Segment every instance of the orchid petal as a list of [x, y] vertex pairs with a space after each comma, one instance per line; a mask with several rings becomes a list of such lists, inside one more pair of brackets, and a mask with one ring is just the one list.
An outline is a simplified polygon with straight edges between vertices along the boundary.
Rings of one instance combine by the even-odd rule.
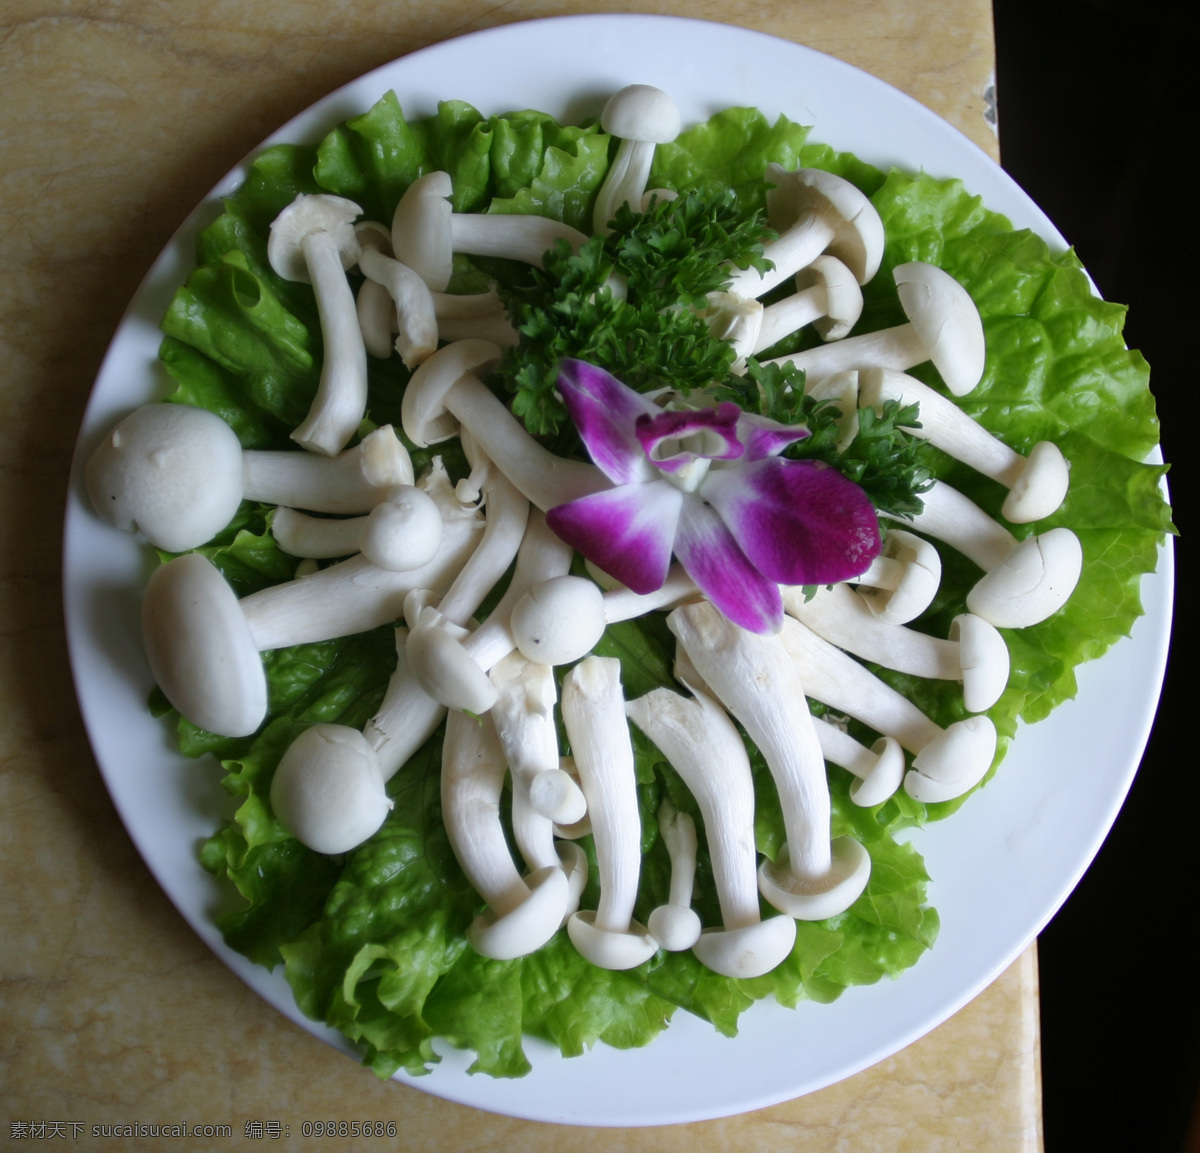
[[824, 585], [849, 579], [863, 572], [881, 549], [876, 512], [863, 490], [836, 470], [817, 462], [769, 457], [737, 468], [710, 472], [698, 491], [723, 519], [742, 550], [761, 574], [780, 583], [798, 585]]
[[717, 512], [703, 501], [693, 497], [684, 502], [675, 541], [675, 551], [682, 566], [717, 609], [733, 623], [753, 632], [765, 634], [777, 632], [782, 624], [782, 597], [777, 583], [767, 578], [750, 562]]
[[642, 416], [652, 417], [661, 412], [659, 408], [601, 368], [579, 360], [567, 359], [562, 362], [557, 384], [569, 414], [594, 463], [616, 485], [656, 480], [657, 471], [647, 458], [636, 435], [636, 421]]
[[684, 498], [682, 492], [664, 480], [647, 483], [630, 484], [586, 496], [551, 509], [546, 513], [547, 524], [558, 536], [603, 570], [637, 593], [649, 593], [661, 588], [666, 578]]
[[789, 426], [757, 414], [743, 412], [738, 422], [737, 436], [745, 448], [745, 459], [747, 463], [779, 454], [790, 444], [811, 434], [804, 426]]
[[[700, 457], [716, 460], [731, 460], [741, 458], [744, 450], [738, 438], [738, 421], [742, 411], [733, 403], [725, 402], [715, 408], [661, 411], [652, 416], [644, 415], [637, 419], [635, 430], [638, 440], [649, 459], [662, 470], [673, 473]], [[654, 452], [666, 442], [686, 441], [690, 446], [656, 460]]]

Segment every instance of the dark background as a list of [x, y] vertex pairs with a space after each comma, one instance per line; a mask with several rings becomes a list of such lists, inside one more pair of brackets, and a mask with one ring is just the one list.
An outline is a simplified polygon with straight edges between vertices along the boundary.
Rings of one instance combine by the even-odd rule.
[[1168, 677], [1153, 736], [1128, 800], [1096, 862], [1040, 938], [1045, 1139], [1048, 1152], [1178, 1153], [1200, 1149], [1194, 1118], [1200, 1084], [1200, 958], [1194, 860], [1200, 841], [1196, 754], [1187, 751], [1183, 726], [1197, 715], [1186, 651], [1194, 636], [1188, 565], [1195, 548], [1194, 508], [1196, 404], [1200, 375], [1192, 345], [1200, 328], [1197, 258], [1200, 213], [1196, 84], [1199, 73], [1196, 2], [1119, 3], [1100, 0], [994, 0], [999, 121], [1003, 166], [1046, 212], [1077, 252], [1105, 297], [1129, 306], [1126, 341], [1151, 363], [1178, 529], [1176, 619]]

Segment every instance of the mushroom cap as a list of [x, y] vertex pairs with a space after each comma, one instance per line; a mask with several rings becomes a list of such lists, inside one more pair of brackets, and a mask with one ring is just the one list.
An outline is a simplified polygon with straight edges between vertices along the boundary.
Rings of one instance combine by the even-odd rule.
[[1057, 445], [1047, 440], [1035, 444], [1029, 452], [1022, 472], [1012, 485], [1001, 510], [1003, 516], [1012, 523], [1030, 523], [1051, 515], [1061, 504], [1066, 495], [1069, 484], [1069, 466]]
[[393, 251], [392, 247], [391, 230], [380, 222], [372, 220], [364, 220], [353, 223], [354, 231], [360, 247], [360, 258], [362, 251], [373, 249], [386, 256], [391, 256]]
[[653, 909], [648, 918], [648, 929], [661, 948], [673, 952], [681, 952], [694, 947], [701, 935], [702, 927], [699, 917], [691, 907], [682, 905], [664, 904]]
[[556, 666], [570, 663], [586, 655], [599, 640], [605, 629], [604, 601], [600, 588], [585, 577], [563, 575], [541, 582], [519, 599], [511, 614], [510, 626], [517, 649], [529, 660], [546, 665]]
[[451, 219], [453, 211], [449, 198], [453, 190], [452, 178], [445, 171], [432, 171], [419, 178], [405, 191], [394, 212], [391, 229], [393, 253], [397, 259], [418, 273], [432, 291], [445, 292], [452, 274], [453, 260], [452, 228]]
[[789, 956], [794, 945], [797, 929], [796, 921], [791, 916], [775, 916], [754, 924], [735, 929], [705, 929], [693, 947], [693, 953], [708, 969], [722, 976], [738, 978], [751, 978], [761, 976], [773, 970]]
[[1042, 622], [1064, 605], [1077, 584], [1082, 568], [1082, 547], [1076, 535], [1068, 528], [1059, 527], [1021, 541], [1005, 560], [980, 579], [967, 595], [967, 609], [1000, 628], [1022, 628]]
[[547, 943], [560, 928], [570, 900], [570, 888], [567, 874], [556, 866], [550, 865], [536, 871], [527, 878], [529, 896], [505, 915], [497, 917], [490, 913], [481, 914], [467, 929], [467, 940], [478, 953], [493, 960], [511, 960], [532, 953]]
[[234, 590], [206, 556], [189, 552], [154, 570], [147, 584], [142, 604], [142, 627], [146, 654], [155, 680], [174, 707], [197, 727], [228, 737], [246, 736], [256, 731], [267, 713], [267, 682], [259, 652]]
[[904, 780], [904, 791], [914, 799], [924, 803], [934, 803], [956, 798], [974, 787], [985, 775], [993, 762], [997, 741], [995, 726], [989, 717], [983, 715], [968, 717], [954, 723], [918, 753]]
[[971, 613], [957, 615], [951, 623], [949, 639], [958, 642], [962, 674], [964, 706], [970, 712], [983, 712], [997, 702], [1007, 685], [1010, 668], [1010, 656], [1003, 637], [991, 623]]
[[153, 545], [170, 552], [183, 552], [204, 544], [231, 521], [243, 497], [241, 446], [235, 433], [221, 417], [204, 409], [174, 402], [145, 405], [119, 421], [93, 453], [86, 466], [85, 483], [94, 509], [105, 522], [125, 531], [141, 531]]
[[343, 268], [348, 269], [358, 261], [360, 250], [353, 223], [363, 210], [357, 204], [343, 197], [323, 193], [319, 194], [300, 194], [272, 221], [268, 242], [268, 260], [273, 270], [285, 280], [307, 283], [311, 282], [303, 247], [306, 238], [318, 233], [328, 233], [336, 245]]
[[826, 298], [826, 315], [813, 321], [812, 325], [825, 341], [839, 340], [848, 335], [861, 316], [863, 308], [863, 297], [859, 282], [849, 267], [835, 256], [828, 253], [818, 257], [806, 268], [799, 271], [794, 278], [797, 290], [802, 291], [819, 284], [823, 286]]
[[603, 930], [595, 927], [595, 911], [581, 910], [572, 915], [567, 923], [568, 933], [575, 948], [587, 960], [598, 967], [613, 970], [628, 970], [645, 962], [657, 952], [658, 944], [647, 928], [636, 921], [630, 921], [628, 931]]
[[862, 844], [850, 836], [840, 836], [831, 841], [832, 864], [826, 876], [815, 880], [801, 880], [790, 872], [790, 856], [787, 844], [782, 847], [776, 861], [764, 860], [759, 868], [758, 881], [760, 891], [769, 904], [791, 917], [807, 921], [823, 920], [844, 911], [861, 895], [871, 874], [871, 858]]
[[375, 506], [367, 516], [361, 539], [361, 552], [373, 564], [388, 571], [405, 572], [421, 568], [433, 561], [441, 545], [443, 534], [443, 523], [436, 502], [423, 490], [410, 484], [396, 487], [386, 500]]
[[416, 625], [410, 630], [406, 645], [406, 655], [414, 676], [423, 691], [439, 703], [480, 717], [492, 708], [497, 698], [496, 688], [485, 672], [463, 647], [459, 636], [463, 631], [445, 621], [437, 610], [427, 607], [421, 611]]
[[942, 568], [940, 555], [934, 545], [920, 536], [902, 529], [889, 528], [885, 538], [881, 557], [900, 561], [905, 567], [900, 582], [895, 589], [860, 589], [872, 611], [886, 623], [899, 625], [908, 623], [921, 615], [932, 602], [940, 586]]
[[342, 854], [358, 846], [380, 828], [393, 804], [386, 793], [377, 755], [360, 731], [337, 724], [317, 724], [303, 731], [283, 754], [271, 783], [270, 804], [281, 823], [310, 849], [323, 854]]
[[438, 350], [415, 370], [405, 390], [401, 404], [402, 428], [417, 447], [426, 447], [457, 435], [459, 422], [445, 409], [444, 399], [460, 378], [500, 359], [502, 354], [499, 346], [489, 341], [472, 338], [454, 342]]
[[851, 783], [849, 794], [852, 801], [861, 807], [874, 807], [885, 802], [901, 787], [906, 767], [906, 763], [903, 748], [894, 737], [886, 736], [878, 739], [871, 747], [877, 758], [874, 765], [865, 776]]
[[860, 284], [868, 282], [878, 270], [883, 256], [885, 237], [882, 221], [870, 200], [852, 183], [825, 170], [800, 168], [790, 171], [775, 162], [766, 167], [768, 220], [772, 228], [782, 234], [803, 216], [810, 213], [818, 215], [835, 229], [835, 236], [826, 247], [826, 252], [835, 256], [849, 268]]
[[578, 784], [568, 773], [561, 769], [547, 769], [534, 773], [528, 783], [530, 805], [535, 812], [559, 825], [572, 825], [583, 819], [586, 813], [586, 800]]
[[900, 302], [913, 328], [950, 391], [955, 395], [963, 395], [974, 389], [981, 379], [985, 365], [986, 347], [982, 324], [978, 311], [971, 297], [958, 281], [938, 267], [924, 262], [915, 261], [896, 266], [893, 273]]
[[659, 88], [645, 84], [631, 84], [617, 91], [607, 101], [601, 115], [601, 126], [604, 132], [622, 139], [659, 144], [674, 141], [682, 129], [682, 120], [678, 109], [671, 97]]

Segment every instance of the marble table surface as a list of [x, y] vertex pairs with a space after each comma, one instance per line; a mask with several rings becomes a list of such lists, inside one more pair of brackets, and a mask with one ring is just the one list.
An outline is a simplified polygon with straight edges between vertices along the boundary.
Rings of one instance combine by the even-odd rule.
[[[298, 1147], [533, 1150], [543, 1149], [904, 1150], [955, 1148], [1011, 1153], [1041, 1149], [1036, 958], [1032, 949], [966, 1008], [909, 1048], [848, 1080], [795, 1101], [725, 1120], [658, 1129], [570, 1129], [497, 1117], [386, 1082], [312, 1038], [251, 993], [188, 929], [141, 862], [104, 791], [74, 703], [60, 607], [61, 523], [74, 440], [93, 377], [127, 301], [174, 228], [223, 173], [278, 125], [332, 89], [388, 60], [467, 31], [538, 17], [593, 11], [654, 11], [743, 25], [800, 42], [858, 65], [923, 101], [995, 157], [999, 152], [989, 113], [993, 63], [991, 8], [987, 0], [792, 0], [586, 3], [478, 0], [337, 4], [298, 0], [192, 5], [173, 0], [84, 0], [66, 5], [9, 0], [0, 19], [0, 536], [0, 893], [0, 1147], [28, 1138], [73, 1139], [81, 1148], [167, 1148], [152, 1136], [106, 1136], [115, 1126], [184, 1123], [229, 1126], [229, 1135], [188, 1141], [196, 1149], [281, 1140]], [[303, 1121], [349, 1117], [397, 1123], [398, 1139], [304, 1138]]]

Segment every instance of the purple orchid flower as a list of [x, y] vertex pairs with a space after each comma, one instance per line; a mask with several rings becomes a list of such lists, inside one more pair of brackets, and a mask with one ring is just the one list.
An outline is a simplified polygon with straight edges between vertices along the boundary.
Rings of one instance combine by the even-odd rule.
[[575, 359], [563, 362], [557, 387], [593, 461], [615, 487], [549, 509], [547, 523], [563, 539], [600, 568], [638, 593], [651, 592], [663, 586], [673, 554], [707, 597], [732, 622], [759, 634], [778, 630], [783, 616], [779, 585], [822, 585], [840, 582], [862, 573], [881, 549], [874, 506], [860, 487], [820, 462], [786, 460], [779, 455], [788, 444], [809, 434], [804, 428], [785, 426], [727, 402], [705, 409], [674, 411], [661, 409], [602, 369]]

